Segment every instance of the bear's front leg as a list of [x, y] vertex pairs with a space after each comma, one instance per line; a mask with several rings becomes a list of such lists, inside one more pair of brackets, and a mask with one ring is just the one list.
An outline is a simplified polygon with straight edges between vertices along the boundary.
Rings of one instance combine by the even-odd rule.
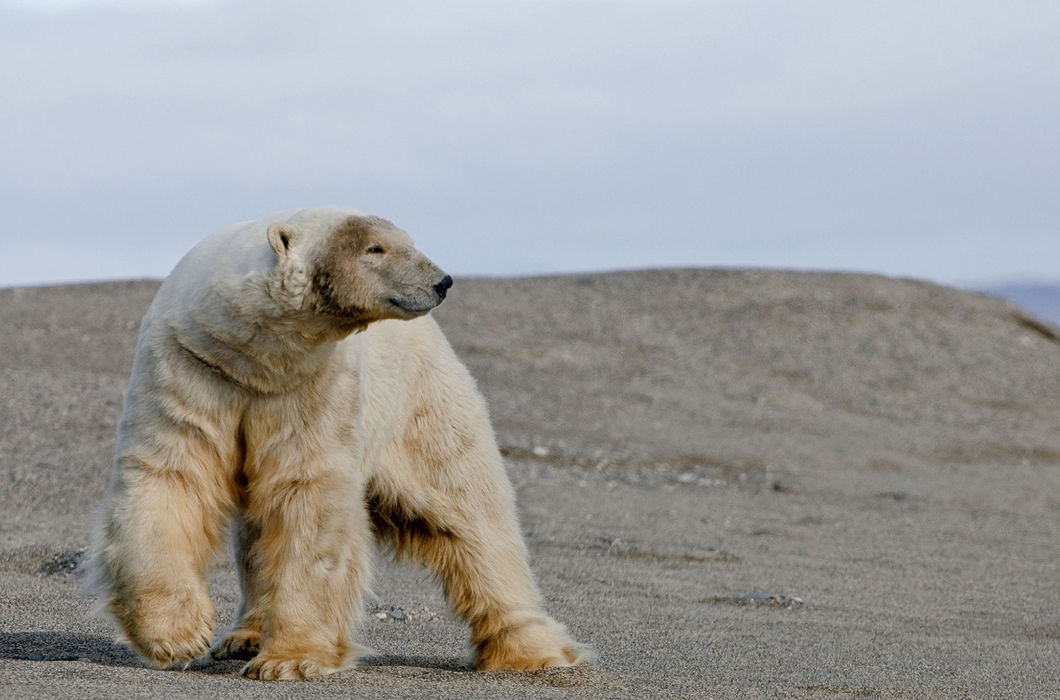
[[[261, 619], [260, 649], [242, 670], [246, 676], [263, 680], [291, 680], [308, 678], [341, 670], [358, 651], [351, 638], [368, 578], [370, 531], [362, 493], [362, 480], [353, 465], [348, 445], [318, 455], [279, 451], [248, 470], [248, 495], [245, 517], [254, 535], [243, 554], [257, 600], [247, 602]], [[252, 644], [254, 620], [241, 622], [233, 633], [237, 636], [222, 643], [229, 647]]]
[[131, 645], [153, 664], [161, 668], [186, 663], [207, 653], [213, 637], [214, 611], [203, 576], [206, 567], [217, 548], [231, 504], [231, 494], [215, 487], [214, 459], [190, 449], [185, 465], [149, 463], [129, 453], [117, 461], [118, 473], [104, 515], [104, 525], [95, 555], [95, 572], [110, 609]]

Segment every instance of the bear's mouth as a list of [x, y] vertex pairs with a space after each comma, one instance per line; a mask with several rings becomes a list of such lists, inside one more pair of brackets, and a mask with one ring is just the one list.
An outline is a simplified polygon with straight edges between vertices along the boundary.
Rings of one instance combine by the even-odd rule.
[[409, 300], [392, 297], [387, 300], [388, 302], [402, 311], [409, 314], [423, 314], [433, 309], [435, 305], [431, 304], [425, 305], [416, 303]]

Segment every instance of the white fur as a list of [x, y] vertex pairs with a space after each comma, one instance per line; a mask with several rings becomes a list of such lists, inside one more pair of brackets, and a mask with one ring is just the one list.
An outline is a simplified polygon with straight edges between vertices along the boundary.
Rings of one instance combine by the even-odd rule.
[[[278, 214], [224, 229], [202, 241], [173, 269], [144, 318], [119, 430], [114, 476], [94, 554], [99, 587], [133, 647], [159, 666], [183, 663], [203, 654], [211, 643], [214, 613], [202, 576], [230, 520], [234, 520], [244, 598], [236, 627], [214, 647], [215, 656], [251, 657], [244, 673], [262, 679], [307, 677], [340, 669], [359, 652], [351, 639], [369, 577], [367, 548], [373, 534], [400, 554], [425, 564], [441, 580], [454, 610], [470, 623], [476, 662], [483, 668], [524, 668], [581, 663], [586, 655], [543, 611], [514, 515], [513, 499], [480, 393], [426, 309], [445, 296], [436, 289], [444, 274], [413, 247], [406, 233], [354, 209], [319, 208]], [[339, 316], [322, 299], [321, 285], [359, 309], [356, 319]], [[371, 253], [363, 242], [335, 253], [337, 242], [371, 240], [387, 250], [384, 256]]]

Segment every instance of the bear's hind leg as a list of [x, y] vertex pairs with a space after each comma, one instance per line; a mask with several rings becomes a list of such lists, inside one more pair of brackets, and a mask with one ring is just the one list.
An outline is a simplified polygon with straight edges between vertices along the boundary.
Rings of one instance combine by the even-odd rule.
[[[472, 664], [481, 670], [527, 670], [547, 667], [580, 665], [589, 659], [589, 650], [570, 639], [564, 627], [545, 614], [540, 595], [528, 565], [528, 555], [517, 527], [511, 490], [495, 447], [490, 444], [458, 469], [465, 473], [457, 479], [448, 471], [454, 463], [434, 462], [419, 469], [404, 460], [380, 471], [369, 485], [368, 499], [375, 532], [382, 542], [391, 546], [397, 555], [425, 565], [440, 581], [451, 608], [471, 626]], [[460, 490], [446, 488], [459, 482]]]
[[257, 571], [251, 559], [255, 544], [260, 536], [260, 528], [247, 521], [241, 514], [234, 526], [235, 530], [234, 552], [238, 571], [242, 598], [236, 617], [236, 623], [211, 650], [211, 656], [216, 659], [238, 659], [249, 660], [259, 652], [265, 613], [265, 603]]

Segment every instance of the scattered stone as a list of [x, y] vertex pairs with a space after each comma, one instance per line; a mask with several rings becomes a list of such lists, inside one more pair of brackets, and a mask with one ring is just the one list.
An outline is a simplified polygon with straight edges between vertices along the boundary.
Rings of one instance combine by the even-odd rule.
[[533, 455], [540, 458], [544, 458], [549, 456], [550, 452], [549, 448], [545, 446], [539, 445], [533, 447], [531, 451]]
[[434, 618], [435, 614], [423, 608], [422, 613], [409, 613], [397, 606], [388, 603], [384, 603], [375, 609], [372, 613], [374, 617], [382, 622], [387, 622], [395, 620], [404, 622], [415, 617], [422, 617], [426, 619]]
[[735, 602], [740, 605], [788, 608], [796, 607], [804, 604], [804, 601], [798, 597], [758, 592], [753, 592], [735, 599]]
[[761, 607], [790, 609], [804, 605], [804, 601], [799, 597], [759, 592], [754, 592], [741, 596], [718, 596], [702, 600], [703, 603], [723, 604], [753, 607]]
[[733, 563], [742, 561], [741, 557], [732, 553], [709, 545], [706, 549], [707, 555], [702, 561], [716, 561], [720, 562]]
[[70, 550], [56, 553], [44, 560], [40, 567], [39, 572], [44, 575], [79, 575], [87, 550], [83, 548], [76, 550]]
[[800, 490], [786, 481], [780, 481], [773, 473], [766, 476], [766, 482], [769, 488], [776, 493], [783, 493], [798, 494]]
[[625, 542], [620, 539], [607, 536], [597, 536], [594, 544], [588, 546], [588, 549], [601, 551], [611, 556], [624, 559], [637, 559], [676, 563], [727, 563], [740, 562], [741, 558], [729, 552], [710, 546], [695, 552], [669, 551], [660, 551], [647, 547], [639, 547], [635, 543]]

